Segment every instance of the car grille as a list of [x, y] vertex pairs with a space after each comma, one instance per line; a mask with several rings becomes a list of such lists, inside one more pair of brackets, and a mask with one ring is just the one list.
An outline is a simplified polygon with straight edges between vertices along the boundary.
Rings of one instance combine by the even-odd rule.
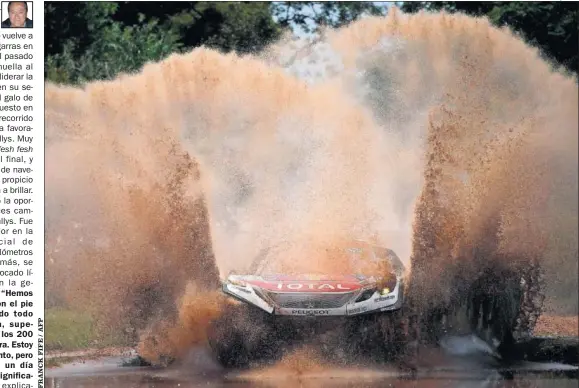
[[337, 308], [341, 307], [349, 301], [353, 296], [352, 292], [336, 294], [338, 293], [328, 293], [324, 294], [316, 293], [270, 293], [268, 295], [280, 308], [300, 308], [309, 309], [332, 308]]

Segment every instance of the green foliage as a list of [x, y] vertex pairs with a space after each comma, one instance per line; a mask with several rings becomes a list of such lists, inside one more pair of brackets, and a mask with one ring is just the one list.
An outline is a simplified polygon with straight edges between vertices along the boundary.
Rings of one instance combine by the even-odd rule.
[[[141, 24], [136, 26], [126, 26], [110, 18], [115, 12], [117, 8], [115, 3], [86, 3], [81, 15], [86, 21], [85, 27], [89, 40], [71, 36], [62, 45], [61, 52], [46, 57], [45, 64], [45, 77], [53, 82], [77, 84], [96, 79], [110, 79], [122, 72], [132, 72], [141, 68], [146, 62], [160, 60], [168, 55], [181, 49], [178, 32], [174, 29], [168, 29], [160, 27], [157, 20], [144, 21], [144, 17], [140, 18]], [[78, 48], [85, 46], [84, 51]]]
[[217, 2], [204, 5], [204, 10], [210, 9], [218, 13], [222, 16], [222, 20], [218, 27], [212, 35], [208, 34], [202, 42], [205, 45], [227, 51], [236, 51], [242, 53], [256, 52], [260, 50], [272, 41], [280, 36], [282, 30], [273, 21], [269, 9], [260, 2], [243, 3], [239, 2]]
[[416, 12], [420, 10], [433, 11], [445, 10], [449, 12], [460, 12], [475, 16], [486, 16], [494, 24], [498, 26], [508, 26], [523, 37], [527, 43], [539, 48], [547, 58], [573, 72], [578, 73], [578, 58], [579, 35], [577, 5], [572, 2], [444, 2], [403, 2], [401, 9], [406, 12]]
[[281, 29], [272, 19], [268, 3], [210, 2], [150, 2], [145, 3], [125, 2], [87, 2], [55, 3], [47, 2], [45, 6], [46, 30], [46, 42], [45, 77], [54, 83], [81, 84], [88, 81], [110, 79], [122, 73], [137, 71], [147, 62], [162, 60], [170, 54], [204, 45], [225, 51], [235, 51], [243, 53], [258, 51], [280, 35]]
[[118, 10], [115, 14], [115, 20], [119, 20], [128, 25], [133, 25], [139, 23], [137, 15], [141, 14], [145, 16], [145, 21], [155, 17], [166, 28], [172, 29], [177, 28], [180, 33], [180, 41], [186, 49], [206, 45], [226, 51], [234, 50], [240, 52], [247, 52], [260, 49], [267, 44], [278, 37], [281, 31], [279, 26], [272, 20], [268, 2], [120, 2]]
[[[45, 78], [53, 82], [78, 84], [97, 79], [109, 79], [123, 72], [137, 71], [147, 62], [160, 60], [173, 53], [205, 45], [225, 52], [234, 51], [241, 53], [257, 52], [280, 36], [282, 31], [290, 29], [303, 33], [315, 33], [320, 26], [341, 27], [366, 15], [384, 15], [388, 9], [378, 2], [190, 2], [139, 2], [122, 1], [118, 2], [45, 2]], [[539, 47], [551, 59], [577, 73], [577, 7], [561, 2], [404, 2], [401, 8], [408, 13], [423, 9], [457, 11], [479, 16], [486, 15], [496, 25], [508, 25], [523, 36], [528, 42]]]
[[87, 50], [79, 56], [75, 56], [75, 46], [74, 41], [67, 42], [62, 53], [47, 57], [45, 65], [46, 77], [52, 81], [77, 84], [92, 80], [110, 79], [123, 72], [132, 72], [140, 69], [146, 62], [159, 60], [174, 52], [179, 51], [178, 34], [172, 31], [162, 32], [155, 21], [151, 21], [141, 26], [135, 27], [124, 27], [117, 23], [112, 23], [103, 27], [98, 33], [102, 37], [91, 44]]

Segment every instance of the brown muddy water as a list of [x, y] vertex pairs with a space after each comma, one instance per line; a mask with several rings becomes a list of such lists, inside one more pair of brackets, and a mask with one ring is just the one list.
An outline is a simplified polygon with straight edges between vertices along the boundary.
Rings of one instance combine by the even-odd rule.
[[352, 379], [348, 381], [338, 378], [334, 378], [269, 382], [240, 382], [208, 381], [186, 382], [175, 380], [153, 378], [155, 377], [130, 375], [124, 376], [91, 378], [87, 377], [82, 378], [48, 379], [47, 388], [66, 388], [70, 387], [87, 388], [99, 387], [108, 388], [126, 387], [134, 388], [157, 387], [161, 388], [168, 387], [230, 387], [234, 388], [259, 387], [273, 388], [306, 387], [364, 387], [368, 388], [389, 387], [426, 387], [430, 388], [447, 387], [494, 387], [498, 388], [523, 387], [577, 387], [577, 380], [558, 378], [518, 378], [511, 380], [488, 381], [483, 378], [477, 379], [444, 377], [440, 378], [426, 378], [418, 380], [407, 380], [395, 378], [378, 379], [372, 382]]
[[277, 387], [281, 388], [298, 387], [426, 387], [431, 388], [444, 387], [577, 387], [577, 378], [567, 375], [556, 365], [550, 365], [551, 371], [541, 371], [546, 365], [527, 365], [511, 375], [490, 369], [468, 370], [455, 369], [423, 370], [414, 378], [395, 372], [359, 369], [332, 369], [321, 372], [297, 376], [282, 374], [276, 376], [262, 377], [258, 376], [253, 378], [234, 373], [225, 374], [202, 373], [194, 375], [179, 371], [167, 371], [161, 372], [148, 369], [127, 368], [127, 370], [113, 369], [106, 369], [104, 361], [99, 372], [97, 365], [78, 369], [77, 374], [64, 375], [47, 378], [46, 386], [50, 388], [105, 388], [186, 387]]
[[355, 367], [327, 366], [309, 362], [280, 364], [246, 371], [224, 370], [215, 363], [210, 355], [202, 348], [194, 349], [180, 364], [164, 369], [141, 367], [123, 367], [123, 358], [114, 357], [66, 365], [46, 371], [46, 386], [50, 388], [92, 388], [199, 387], [269, 387], [273, 388], [308, 387], [462, 387], [577, 387], [578, 367], [563, 364], [524, 362], [509, 366], [503, 365], [467, 337], [460, 337], [447, 342], [447, 346], [436, 349], [424, 349], [418, 353], [417, 370], [413, 375], [387, 365], [368, 365]]

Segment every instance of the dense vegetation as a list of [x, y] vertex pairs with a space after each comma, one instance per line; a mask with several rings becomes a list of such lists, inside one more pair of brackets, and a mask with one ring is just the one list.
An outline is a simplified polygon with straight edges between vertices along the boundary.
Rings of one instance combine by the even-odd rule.
[[[96, 79], [108, 79], [122, 72], [136, 71], [146, 62], [159, 60], [174, 52], [185, 51], [203, 45], [227, 52], [232, 51], [243, 53], [258, 51], [290, 29], [308, 34], [314, 33], [323, 25], [339, 27], [366, 15], [384, 15], [389, 4], [371, 2], [109, 2], [45, 2], [45, 76], [50, 81], [76, 84]], [[578, 44], [577, 7], [573, 3], [553, 2], [413, 2], [399, 4], [405, 12], [444, 9], [453, 12], [457, 11], [478, 16], [486, 16], [497, 25], [507, 24], [533, 45], [540, 47], [546, 57], [576, 73]]]

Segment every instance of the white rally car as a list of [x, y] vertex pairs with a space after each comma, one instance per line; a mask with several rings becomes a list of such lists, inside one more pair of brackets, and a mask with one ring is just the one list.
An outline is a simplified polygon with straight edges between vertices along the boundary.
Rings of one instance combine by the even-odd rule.
[[385, 260], [391, 264], [391, 272], [379, 274], [354, 274], [332, 275], [315, 274], [287, 275], [267, 273], [267, 266], [262, 266], [255, 275], [229, 275], [223, 285], [223, 292], [243, 302], [251, 304], [271, 314], [278, 315], [307, 316], [345, 316], [398, 310], [403, 302], [404, 266], [392, 250], [359, 243], [350, 249], [354, 258], [364, 253], [374, 255], [376, 260]]
[[256, 355], [273, 358], [272, 347], [280, 347], [279, 341], [295, 340], [310, 329], [335, 328], [355, 322], [357, 327], [368, 327], [370, 321], [363, 321], [364, 317], [391, 315], [401, 309], [404, 302], [405, 266], [392, 250], [359, 240], [354, 240], [339, 248], [341, 254], [351, 260], [347, 270], [354, 273], [341, 273], [339, 269], [333, 268], [332, 274], [312, 273], [290, 275], [275, 273], [276, 266], [272, 265], [283, 246], [263, 251], [246, 275], [230, 274], [223, 283], [222, 291], [238, 302], [214, 326], [209, 343], [220, 361], [226, 366], [245, 365]]

